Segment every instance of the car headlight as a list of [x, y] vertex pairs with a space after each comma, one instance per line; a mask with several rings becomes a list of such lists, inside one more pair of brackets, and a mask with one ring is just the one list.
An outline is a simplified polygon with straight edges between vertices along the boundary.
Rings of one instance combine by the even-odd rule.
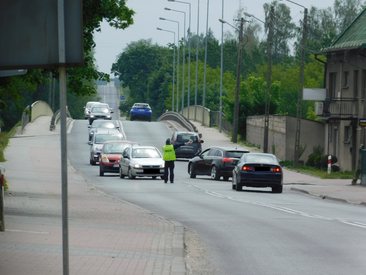
[[105, 163], [108, 163], [109, 161], [108, 157], [106, 155], [102, 155], [101, 157], [101, 161]]
[[132, 166], [135, 168], [141, 168], [141, 165], [136, 163]]
[[90, 114], [90, 117], [93, 118], [95, 116], [92, 114]]
[[160, 164], [160, 167], [158, 168], [164, 168], [164, 164]]

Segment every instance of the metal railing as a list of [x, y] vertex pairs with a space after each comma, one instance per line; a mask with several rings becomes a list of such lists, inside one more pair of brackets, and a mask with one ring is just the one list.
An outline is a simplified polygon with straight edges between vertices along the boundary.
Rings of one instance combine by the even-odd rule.
[[354, 98], [331, 98], [333, 99], [327, 98], [324, 102], [324, 110], [323, 112], [325, 116], [332, 117], [336, 116], [337, 117], [358, 117], [359, 115], [358, 100]]

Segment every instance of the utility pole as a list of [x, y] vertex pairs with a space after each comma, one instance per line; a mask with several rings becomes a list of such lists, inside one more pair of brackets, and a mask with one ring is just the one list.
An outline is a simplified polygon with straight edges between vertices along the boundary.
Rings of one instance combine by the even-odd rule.
[[297, 105], [297, 116], [296, 131], [295, 140], [294, 161], [294, 166], [298, 165], [300, 156], [300, 138], [301, 130], [302, 100], [302, 93], [304, 85], [304, 76], [305, 56], [305, 52], [307, 36], [307, 17], [308, 9], [304, 8], [303, 30], [303, 34], [301, 44], [301, 54], [300, 75], [300, 87], [298, 92]]
[[241, 63], [242, 56], [242, 52], [243, 32], [244, 18], [240, 18], [239, 38], [238, 45], [237, 66], [236, 87], [234, 102], [234, 112], [233, 127], [232, 142], [237, 143], [238, 130], [239, 112], [239, 107], [240, 83]]
[[268, 61], [267, 78], [266, 80], [267, 84], [265, 98], [265, 108], [264, 129], [263, 152], [268, 153], [269, 119], [269, 115], [270, 97], [271, 93], [272, 77], [272, 55], [273, 33], [273, 27], [274, 19], [273, 21], [274, 11], [274, 6], [271, 4], [269, 13], [268, 18], [268, 30], [267, 49]]

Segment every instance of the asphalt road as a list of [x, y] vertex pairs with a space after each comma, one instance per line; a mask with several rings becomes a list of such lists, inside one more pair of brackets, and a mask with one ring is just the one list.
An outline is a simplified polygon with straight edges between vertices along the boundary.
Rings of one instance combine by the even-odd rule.
[[[176, 179], [174, 184], [164, 184], [162, 180], [139, 178], [135, 180], [121, 179], [116, 175], [98, 176], [98, 167], [89, 165], [89, 147], [87, 143], [87, 121], [75, 121], [69, 137], [69, 157], [72, 165], [91, 183], [101, 190], [117, 198], [131, 202], [158, 214], [179, 222], [198, 233], [206, 248], [207, 254], [218, 274], [365, 274], [366, 266], [366, 217], [364, 207], [329, 201], [324, 201], [290, 191], [285, 185], [283, 194], [273, 194], [268, 190], [249, 190], [241, 192], [232, 191], [230, 182], [210, 180], [206, 177], [189, 178], [187, 171], [187, 162], [181, 161], [176, 162]], [[158, 122], [123, 121], [123, 128], [128, 139], [144, 144], [154, 145], [161, 149], [166, 138], [170, 136], [171, 131], [165, 124]], [[204, 137], [206, 146], [210, 145], [210, 137]]]
[[[327, 201], [323, 201], [291, 192], [286, 187], [283, 194], [273, 194], [268, 190], [237, 192], [232, 191], [230, 182], [220, 181], [212, 181], [205, 177], [190, 180], [187, 170], [187, 162], [181, 161], [176, 162], [176, 177], [175, 184], [164, 184], [162, 180], [153, 180], [149, 178], [142, 178], [134, 180], [121, 179], [116, 175], [110, 174], [104, 177], [98, 176], [98, 166], [89, 165], [89, 147], [87, 143], [87, 121], [75, 121], [69, 140], [69, 157], [73, 166], [91, 183], [105, 192], [119, 198], [141, 206], [155, 213], [180, 222], [187, 227], [196, 231], [207, 246], [211, 260], [223, 274], [364, 274], [366, 269], [364, 258], [366, 254], [366, 218], [363, 207]], [[123, 126], [128, 139], [156, 146], [160, 148], [165, 140], [171, 133], [165, 124], [157, 122], [136, 122], [124, 121]]]

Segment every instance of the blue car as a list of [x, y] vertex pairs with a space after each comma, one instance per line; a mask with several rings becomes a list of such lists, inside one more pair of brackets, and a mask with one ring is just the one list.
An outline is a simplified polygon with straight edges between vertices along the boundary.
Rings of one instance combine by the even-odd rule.
[[130, 120], [132, 121], [137, 119], [142, 120], [151, 121], [152, 117], [152, 111], [150, 106], [146, 103], [134, 103], [130, 111]]

